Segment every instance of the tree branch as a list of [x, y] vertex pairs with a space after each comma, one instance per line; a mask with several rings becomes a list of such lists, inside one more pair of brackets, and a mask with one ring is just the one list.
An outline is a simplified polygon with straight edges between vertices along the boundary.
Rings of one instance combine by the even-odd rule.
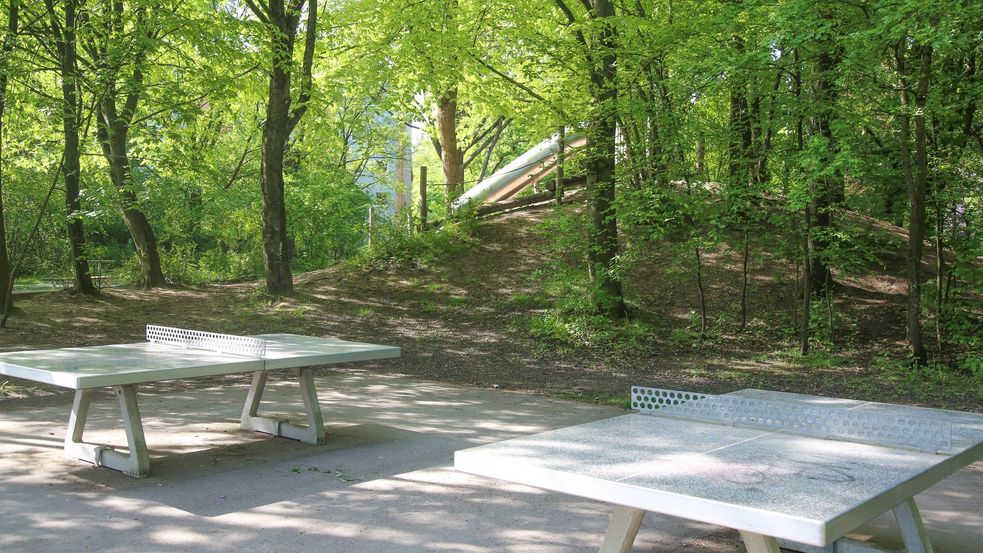
[[[578, 23], [578, 21], [571, 9], [567, 6], [563, 0], [555, 0], [555, 3], [568, 19], [568, 26]], [[576, 37], [582, 44], [586, 46], [587, 42], [586, 38], [580, 30], [575, 30], [574, 32]]]
[[252, 13], [263, 23], [269, 25], [270, 23], [269, 12], [269, 8], [263, 0], [245, 0], [246, 5], [247, 5]]
[[[308, 13], [302, 67], [302, 77], [298, 101], [288, 120], [287, 127], [288, 134], [294, 129], [307, 110], [310, 103], [313, 84], [312, 73], [313, 61], [317, 35], [317, 0], [310, 0], [308, 7]], [[299, 5], [303, 5], [303, 0], [298, 0]]]
[[510, 124], [511, 120], [500, 117], [498, 121], [488, 130], [495, 129], [495, 133], [487, 137], [482, 143], [463, 163], [465, 169], [479, 156], [486, 151], [490, 152], [497, 143], [506, 127]]

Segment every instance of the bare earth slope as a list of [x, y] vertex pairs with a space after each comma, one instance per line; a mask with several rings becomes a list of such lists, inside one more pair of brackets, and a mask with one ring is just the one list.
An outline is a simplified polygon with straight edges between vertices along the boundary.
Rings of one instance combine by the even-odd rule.
[[[682, 340], [673, 331], [685, 328], [696, 303], [696, 290], [688, 277], [662, 270], [668, 259], [652, 258], [634, 273], [630, 293], [643, 317], [663, 322], [665, 329], [640, 347], [613, 352], [564, 347], [529, 337], [522, 319], [536, 313], [536, 302], [517, 301], [540, 294], [539, 283], [529, 275], [544, 263], [539, 245], [545, 238], [534, 231], [548, 209], [507, 215], [479, 225], [479, 243], [430, 269], [371, 271], [340, 266], [297, 276], [297, 296], [271, 305], [252, 283], [154, 291], [112, 289], [95, 299], [54, 292], [18, 297], [20, 312], [0, 334], [0, 350], [45, 348], [142, 340], [145, 324], [159, 324], [233, 333], [290, 332], [398, 345], [405, 352], [399, 360], [360, 365], [352, 370], [407, 374], [432, 380], [607, 401], [624, 399], [632, 383], [715, 392], [753, 387], [983, 410], [978, 386], [908, 375], [896, 365], [874, 360], [885, 351], [903, 355], [903, 281], [898, 275], [873, 273], [857, 278], [843, 278], [837, 309], [856, 329], [843, 346], [844, 353], [829, 362], [802, 364], [790, 352], [795, 347], [791, 331], [794, 267], [765, 255], [753, 262], [749, 332], [739, 333], [733, 321], [740, 276], [738, 254], [726, 250], [710, 254], [707, 278], [711, 317], [732, 321], [720, 324], [712, 339], [704, 343]], [[44, 395], [51, 390], [24, 382], [0, 380], [0, 398]]]

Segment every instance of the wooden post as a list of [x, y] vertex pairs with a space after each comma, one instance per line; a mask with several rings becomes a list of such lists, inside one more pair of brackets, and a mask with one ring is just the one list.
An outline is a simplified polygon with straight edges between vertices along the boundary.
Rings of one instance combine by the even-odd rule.
[[564, 195], [564, 184], [563, 186], [564, 172], [565, 142], [565, 127], [561, 126], [559, 132], [557, 159], [555, 173], [555, 202], [558, 206], [562, 203]]
[[427, 220], [428, 216], [427, 191], [427, 166], [420, 166], [420, 181], [419, 185], [420, 197], [420, 227], [421, 231], [426, 231], [428, 225]]

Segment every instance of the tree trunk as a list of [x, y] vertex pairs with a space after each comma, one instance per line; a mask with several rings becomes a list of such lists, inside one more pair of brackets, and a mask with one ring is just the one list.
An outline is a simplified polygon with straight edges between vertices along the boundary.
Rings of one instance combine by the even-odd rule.
[[293, 288], [286, 215], [283, 165], [286, 142], [288, 138], [287, 126], [290, 103], [290, 74], [284, 69], [291, 61], [292, 56], [287, 54], [278, 33], [274, 33], [274, 56], [269, 88], [269, 97], [262, 140], [261, 175], [264, 262], [267, 292], [274, 295], [289, 295], [293, 293]]
[[730, 177], [732, 186], [744, 187], [750, 185], [750, 175], [752, 136], [746, 96], [743, 91], [735, 88], [730, 93], [730, 130], [729, 163], [728, 173]]
[[832, 228], [832, 219], [831, 215], [832, 205], [824, 190], [824, 184], [819, 182], [819, 190], [814, 189], [810, 209], [814, 213], [813, 224], [813, 230], [808, 237], [809, 246], [811, 251], [810, 260], [810, 287], [813, 294], [820, 295], [824, 293], [828, 285], [832, 285], [833, 281], [831, 271], [822, 256], [828, 247], [828, 238], [823, 234]]
[[[84, 294], [97, 294], [93, 284], [85, 251], [85, 236], [83, 222], [81, 218], [80, 185], [80, 124], [81, 106], [76, 72], [78, 59], [77, 48], [76, 27], [78, 23], [76, 14], [77, 0], [68, 0], [64, 5], [64, 24], [58, 46], [60, 61], [64, 147], [65, 204], [67, 213], [67, 230], [76, 290]], [[53, 7], [49, 0], [47, 4], [49, 15], [54, 19], [55, 15]], [[52, 21], [52, 26], [57, 26], [57, 21]]]
[[695, 268], [696, 278], [700, 304], [700, 335], [701, 339], [705, 339], [707, 334], [708, 322], [705, 286], [703, 285], [702, 268], [702, 258], [700, 249], [697, 245], [694, 249], [696, 265]]
[[942, 186], [938, 185], [936, 189], [935, 210], [935, 250], [936, 258], [935, 293], [935, 316], [936, 344], [939, 352], [943, 353], [945, 344], [943, 332], [944, 321], [945, 323], [943, 288], [946, 273], [944, 233], [945, 221], [945, 212], [942, 206]]
[[749, 271], [750, 239], [749, 230], [745, 229], [744, 236], [742, 263], [742, 281], [740, 303], [740, 327], [742, 331], [746, 328], [747, 318], [747, 296], [749, 281]]
[[457, 89], [453, 88], [440, 95], [437, 99], [437, 125], [441, 148], [441, 159], [447, 194], [448, 202], [452, 201], [459, 193], [459, 189], [464, 180], [464, 173], [463, 154], [458, 144], [456, 127], [457, 117]]
[[[157, 249], [157, 239], [146, 216], [140, 208], [138, 195], [133, 185], [133, 173], [130, 167], [130, 127], [142, 96], [144, 76], [143, 67], [150, 44], [156, 37], [147, 22], [147, 8], [140, 6], [131, 9], [135, 15], [133, 32], [143, 35], [132, 52], [117, 53], [114, 43], [126, 32], [123, 18], [124, 2], [120, 0], [104, 7], [103, 15], [106, 19], [106, 33], [101, 39], [103, 43], [87, 47], [93, 65], [97, 67], [102, 77], [95, 80], [107, 89], [92, 91], [99, 98], [96, 126], [103, 155], [109, 167], [109, 176], [121, 200], [119, 207], [133, 243], [140, 265], [140, 285], [147, 290], [166, 284], [160, 264], [160, 255]], [[125, 94], [120, 94], [119, 84], [123, 66], [132, 64], [132, 71], [124, 85]]]
[[705, 158], [706, 154], [704, 137], [700, 136], [696, 142], [695, 166], [694, 168], [701, 181], [705, 178], [703, 176], [705, 169]]
[[555, 200], [556, 205], [562, 204], [565, 192], [563, 183], [564, 175], [565, 152], [566, 144], [565, 127], [561, 125], [559, 129], [557, 157], [555, 173], [555, 182], [554, 186]]
[[10, 65], [10, 57], [15, 45], [18, 28], [19, 0], [10, 0], [8, 8], [8, 26], [2, 42], [0, 64], [0, 312], [9, 313], [13, 299], [10, 291], [12, 287], [10, 282], [13, 277], [8, 253], [7, 244], [3, 198], [4, 181], [3, 166], [3, 127], [6, 103], [6, 95]]
[[811, 233], [812, 227], [812, 219], [809, 205], [804, 208], [805, 230], [803, 237], [803, 267], [804, 271], [803, 278], [802, 311], [800, 322], [800, 354], [804, 356], [808, 355], [810, 344], [810, 325], [811, 313], [810, 313], [812, 294], [811, 287], [813, 278], [811, 274], [812, 266], [811, 260], [812, 250], [808, 237]]
[[[118, 192], [122, 201], [120, 208], [126, 225], [137, 253], [140, 269], [139, 283], [145, 290], [167, 285], [162, 269], [156, 237], [146, 216], [138, 207], [138, 199], [133, 187], [128, 146], [128, 138], [129, 124], [133, 114], [130, 110], [121, 115], [117, 113], [115, 98], [110, 94], [100, 103], [97, 129], [104, 156], [109, 166], [111, 181]], [[135, 108], [136, 103], [134, 99], [129, 105]]]
[[598, 295], [594, 301], [599, 311], [612, 318], [624, 318], [626, 313], [621, 280], [617, 275], [615, 264], [619, 250], [617, 221], [615, 203], [616, 193], [614, 172], [616, 155], [616, 106], [617, 102], [615, 36], [613, 26], [604, 19], [614, 17], [614, 7], [610, 0], [594, 0], [595, 16], [601, 24], [596, 45], [600, 52], [593, 60], [591, 71], [592, 94], [594, 102], [594, 110], [588, 142], [590, 175], [587, 188], [590, 203], [591, 225], [589, 240], [589, 260]]
[[284, 158], [289, 137], [307, 109], [312, 88], [312, 71], [317, 25], [317, 0], [308, 0], [307, 20], [300, 89], [297, 105], [292, 108], [291, 83], [294, 47], [304, 0], [294, 1], [288, 6], [281, 0], [257, 3], [250, 0], [246, 4], [269, 29], [272, 58], [266, 119], [262, 136], [261, 177], [263, 231], [263, 251], [267, 293], [274, 295], [289, 295], [294, 293], [290, 263], [293, 253], [293, 247], [288, 235], [284, 188]]
[[[814, 228], [816, 232], [811, 233], [811, 288], [814, 294], [818, 295], [826, 293], [827, 287], [834, 284], [830, 269], [822, 255], [828, 248], [828, 238], [824, 235], [831, 230], [833, 222], [832, 214], [836, 204], [843, 200], [843, 176], [839, 174], [832, 177], [824, 177], [816, 180], [812, 196], [812, 211], [814, 215]], [[834, 72], [837, 66], [837, 60], [829, 51], [834, 47], [824, 42], [820, 47], [815, 64], [815, 80], [812, 84], [812, 101], [814, 113], [809, 119], [812, 132], [825, 138], [826, 146], [823, 159], [823, 165], [832, 165], [838, 149], [837, 139], [832, 130], [832, 122], [837, 96]]]
[[933, 51], [931, 45], [924, 45], [919, 48], [920, 60], [920, 74], [915, 96], [915, 165], [916, 171], [909, 192], [910, 209], [909, 216], [908, 318], [908, 333], [912, 354], [922, 366], [927, 363], [927, 353], [923, 343], [920, 319], [921, 309], [921, 276], [920, 272], [926, 219], [926, 197], [928, 174], [927, 135], [925, 111], [929, 84], [931, 76]]

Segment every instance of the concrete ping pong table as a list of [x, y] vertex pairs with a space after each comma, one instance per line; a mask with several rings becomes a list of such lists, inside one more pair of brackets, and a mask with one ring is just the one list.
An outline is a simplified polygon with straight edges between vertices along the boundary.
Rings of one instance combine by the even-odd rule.
[[[632, 388], [632, 407], [640, 412], [455, 452], [455, 468], [460, 471], [612, 503], [615, 507], [600, 553], [629, 553], [645, 513], [649, 511], [738, 529], [749, 553], [779, 553], [779, 547], [813, 553], [841, 553], [887, 551], [879, 546], [842, 537], [868, 521], [893, 509], [907, 553], [933, 552], [913, 496], [983, 457], [983, 415], [749, 389], [721, 396], [641, 387]], [[983, 534], [974, 538], [983, 552]]]
[[[64, 446], [66, 455], [139, 477], [148, 476], [150, 460], [137, 401], [136, 388], [138, 384], [239, 373], [254, 373], [240, 420], [241, 428], [294, 439], [314, 445], [325, 443], [325, 430], [313, 378], [313, 367], [326, 364], [374, 360], [399, 357], [400, 349], [396, 347], [288, 334], [267, 334], [256, 336], [239, 336], [147, 325], [145, 342], [99, 346], [0, 353], [0, 374], [76, 390]], [[269, 372], [280, 369], [297, 369], [307, 424], [303, 426], [257, 415]], [[124, 454], [108, 446], [84, 442], [83, 436], [90, 404], [97, 389], [111, 387], [118, 398], [129, 452]]]

